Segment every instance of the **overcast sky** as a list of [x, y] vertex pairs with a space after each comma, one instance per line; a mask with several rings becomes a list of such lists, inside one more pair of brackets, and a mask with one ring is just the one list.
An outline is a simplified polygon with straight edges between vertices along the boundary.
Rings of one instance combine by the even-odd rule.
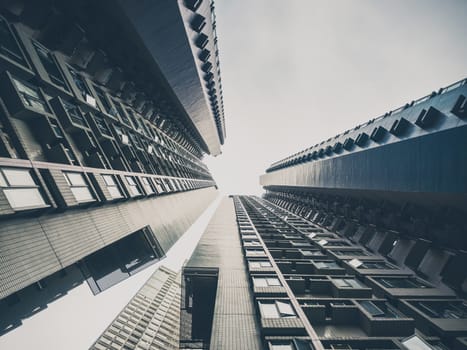
[[206, 160], [222, 191], [226, 193], [260, 193], [259, 176], [273, 162], [339, 133], [467, 76], [467, 1], [397, 0], [360, 1], [266, 0], [216, 0], [216, 9], [227, 134], [222, 156]]
[[[467, 1], [397, 0], [360, 1], [264, 0], [216, 0], [216, 10], [226, 119], [227, 137], [221, 157], [205, 159], [223, 193], [260, 194], [259, 177], [270, 163], [296, 152], [467, 76]], [[34, 343], [34, 349], [65, 349], [86, 349], [157, 267], [153, 266], [93, 298], [85, 283], [49, 306], [49, 310], [40, 313], [24, 322], [23, 326], [0, 339], [0, 349], [31, 349], [27, 344]], [[214, 204], [170, 252], [165, 263], [174, 269], [181, 265], [186, 248], [193, 249], [214, 209]]]

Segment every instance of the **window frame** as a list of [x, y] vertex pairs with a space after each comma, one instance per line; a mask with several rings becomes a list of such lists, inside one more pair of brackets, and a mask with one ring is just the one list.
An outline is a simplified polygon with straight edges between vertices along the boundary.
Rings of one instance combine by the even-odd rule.
[[131, 197], [137, 197], [142, 195], [143, 194], [137, 180], [136, 176], [128, 175], [124, 175], [124, 176], [126, 183], [130, 196]]
[[[113, 174], [101, 174], [101, 176], [109, 193], [113, 200], [124, 198], [124, 196], [118, 182]], [[112, 192], [116, 189], [118, 192], [119, 196], [114, 196]], [[105, 179], [107, 179], [110, 178], [112, 183], [108, 184], [110, 183]]]
[[[3, 193], [10, 206], [13, 211], [20, 211], [38, 209], [50, 207], [47, 201], [47, 198], [44, 197], [41, 186], [37, 184], [34, 174], [30, 174], [32, 169], [27, 168], [7, 167], [0, 167], [0, 189]], [[12, 197], [9, 196], [8, 193], [12, 193], [16, 190], [33, 190], [36, 195], [42, 200], [42, 203], [37, 203], [33, 205], [19, 206], [15, 206], [12, 201]], [[23, 172], [28, 174], [31, 183], [27, 184], [12, 184], [11, 180], [10, 180], [8, 175], [5, 175], [5, 169], [10, 170]]]
[[[281, 300], [259, 300], [258, 305], [261, 317], [265, 319], [279, 319], [294, 318], [298, 318], [297, 313], [289, 300], [285, 301]], [[268, 317], [268, 314], [264, 309], [266, 304], [269, 309], [271, 309], [267, 312], [272, 311], [269, 315], [274, 314], [274, 317]], [[275, 309], [275, 313], [271, 307], [272, 305]]]
[[[84, 173], [73, 171], [62, 171], [63, 175], [76, 201], [80, 204], [84, 204], [96, 201], [96, 197], [92, 190], [86, 177]], [[77, 195], [77, 191], [72, 190], [75, 189], [86, 189], [90, 197], [81, 199], [78, 197], [81, 195]], [[75, 181], [68, 175], [80, 175], [82, 182], [80, 183], [74, 183]]]

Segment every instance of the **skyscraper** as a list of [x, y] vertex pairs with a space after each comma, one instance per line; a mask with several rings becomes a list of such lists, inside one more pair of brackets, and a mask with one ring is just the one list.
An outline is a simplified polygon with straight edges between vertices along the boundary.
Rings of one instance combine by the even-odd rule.
[[216, 184], [202, 160], [204, 154], [218, 155], [225, 136], [225, 129], [214, 8], [212, 1], [87, 1], [31, 1], [16, 0], [2, 2], [0, 21], [0, 312], [0, 334], [21, 324], [21, 320], [39, 311], [77, 285], [86, 280], [94, 293], [99, 293], [161, 258], [216, 196]]
[[301, 350], [324, 349], [467, 349], [467, 303], [465, 299], [467, 280], [466, 224], [467, 192], [467, 130], [466, 115], [467, 79], [458, 82], [327, 140], [272, 165], [260, 179], [266, 191], [264, 197], [237, 196], [227, 199], [215, 215], [183, 273], [182, 287], [181, 348]]
[[131, 348], [156, 350], [160, 349], [167, 350], [179, 348], [179, 333], [180, 293], [180, 275], [163, 266], [156, 270], [153, 274], [128, 304], [90, 348], [94, 350], [115, 349], [126, 349]]

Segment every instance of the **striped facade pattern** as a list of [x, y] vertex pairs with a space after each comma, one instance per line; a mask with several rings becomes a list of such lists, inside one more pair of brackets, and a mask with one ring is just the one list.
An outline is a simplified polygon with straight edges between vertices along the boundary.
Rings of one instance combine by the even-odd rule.
[[165, 252], [170, 248], [216, 196], [216, 189], [208, 188], [107, 205], [102, 207], [92, 207], [74, 210], [31, 218], [16, 218], [1, 223], [0, 232], [0, 299], [5, 297], [61, 269], [74, 263], [88, 255], [148, 225], [149, 225]]
[[103, 350], [110, 349], [117, 350], [124, 349], [147, 350], [173, 350], [178, 349], [179, 332], [180, 284], [180, 275], [163, 266], [155, 272], [91, 347], [90, 350]]

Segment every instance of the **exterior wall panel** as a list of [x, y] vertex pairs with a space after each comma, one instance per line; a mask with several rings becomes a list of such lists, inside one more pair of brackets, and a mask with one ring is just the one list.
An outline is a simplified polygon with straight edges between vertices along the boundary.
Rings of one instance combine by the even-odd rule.
[[0, 223], [0, 280], [2, 281], [0, 299], [45, 277], [73, 263], [107, 245], [147, 225], [151, 227], [164, 251], [169, 249], [195, 220], [214, 198], [217, 192], [213, 187], [122, 203], [113, 204], [103, 207], [78, 209], [63, 213], [46, 215], [35, 218], [19, 218]]

